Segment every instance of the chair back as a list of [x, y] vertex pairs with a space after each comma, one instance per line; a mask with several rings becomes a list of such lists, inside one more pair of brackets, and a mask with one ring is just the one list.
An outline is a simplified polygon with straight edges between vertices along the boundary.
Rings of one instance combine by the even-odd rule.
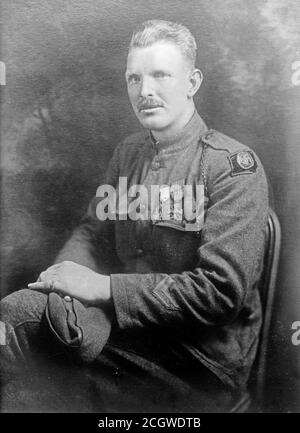
[[240, 396], [229, 412], [235, 413], [248, 412], [252, 407], [256, 411], [261, 411], [264, 405], [267, 357], [269, 343], [270, 329], [276, 285], [278, 267], [281, 245], [281, 229], [279, 220], [275, 212], [270, 207], [266, 230], [266, 242], [262, 274], [258, 284], [262, 307], [262, 325], [257, 353], [249, 381], [249, 390], [244, 391]]
[[260, 339], [255, 363], [253, 367], [251, 381], [251, 390], [256, 403], [260, 406], [263, 404], [266, 378], [266, 369], [268, 348], [269, 344], [270, 328], [272, 316], [279, 260], [281, 245], [281, 229], [279, 220], [275, 212], [270, 207], [269, 212], [267, 226], [267, 240], [266, 244], [263, 269], [259, 284], [259, 290], [261, 298], [263, 323], [262, 324]]

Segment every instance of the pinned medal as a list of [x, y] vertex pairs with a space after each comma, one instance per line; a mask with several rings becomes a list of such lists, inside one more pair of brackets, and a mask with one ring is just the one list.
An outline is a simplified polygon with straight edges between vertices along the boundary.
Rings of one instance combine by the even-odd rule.
[[256, 172], [257, 167], [257, 163], [254, 156], [253, 152], [249, 151], [240, 151], [229, 156], [229, 159], [231, 167], [231, 176], [234, 176], [242, 174], [247, 174]]

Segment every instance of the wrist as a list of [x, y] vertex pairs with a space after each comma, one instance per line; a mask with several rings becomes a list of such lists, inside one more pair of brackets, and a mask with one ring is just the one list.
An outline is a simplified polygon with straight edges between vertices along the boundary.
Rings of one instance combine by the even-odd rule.
[[98, 305], [108, 304], [112, 302], [111, 286], [110, 277], [105, 275], [97, 274], [97, 277], [95, 287], [95, 291], [94, 300], [93, 304], [97, 306]]

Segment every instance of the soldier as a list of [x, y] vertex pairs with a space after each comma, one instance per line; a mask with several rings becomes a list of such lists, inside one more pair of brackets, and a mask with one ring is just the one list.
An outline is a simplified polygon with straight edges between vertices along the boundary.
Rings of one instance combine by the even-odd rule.
[[[128, 137], [117, 146], [107, 171], [105, 184], [117, 190], [121, 179], [125, 178], [129, 187], [144, 186], [148, 192], [154, 186], [158, 186], [160, 199], [153, 215], [153, 203], [138, 201], [138, 218], [126, 218], [118, 212], [105, 220], [98, 217], [102, 197], [96, 197], [91, 201], [87, 214], [57, 257], [55, 264], [40, 274], [37, 282], [29, 284], [29, 288], [12, 294], [1, 301], [2, 319], [7, 329], [7, 345], [2, 347], [2, 371], [6, 372], [21, 360], [32, 358], [33, 348], [44, 346], [47, 338], [48, 360], [61, 350], [71, 361], [81, 361], [84, 394], [92, 403], [92, 411], [228, 411], [236, 395], [245, 388], [256, 353], [261, 322], [261, 309], [257, 284], [261, 272], [268, 207], [267, 183], [263, 167], [255, 153], [246, 146], [214, 130], [208, 129], [195, 108], [193, 97], [201, 85], [203, 73], [195, 67], [196, 43], [189, 30], [180, 24], [153, 19], [142, 24], [132, 36], [127, 61], [126, 78], [130, 102], [137, 117], [146, 131]], [[192, 185], [193, 210], [197, 209], [196, 186], [202, 187], [204, 197], [192, 224], [176, 204], [176, 188], [180, 190], [184, 185]], [[169, 218], [161, 217], [161, 208], [165, 198], [171, 204]]]

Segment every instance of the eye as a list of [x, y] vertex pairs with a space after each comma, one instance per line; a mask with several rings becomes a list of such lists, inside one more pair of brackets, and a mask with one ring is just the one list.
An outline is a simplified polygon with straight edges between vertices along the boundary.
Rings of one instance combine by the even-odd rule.
[[170, 76], [171, 75], [163, 71], [155, 71], [153, 75], [155, 77], [153, 78], [164, 79]]
[[138, 84], [140, 82], [140, 78], [139, 75], [135, 74], [132, 74], [127, 77], [127, 83], [130, 84]]

